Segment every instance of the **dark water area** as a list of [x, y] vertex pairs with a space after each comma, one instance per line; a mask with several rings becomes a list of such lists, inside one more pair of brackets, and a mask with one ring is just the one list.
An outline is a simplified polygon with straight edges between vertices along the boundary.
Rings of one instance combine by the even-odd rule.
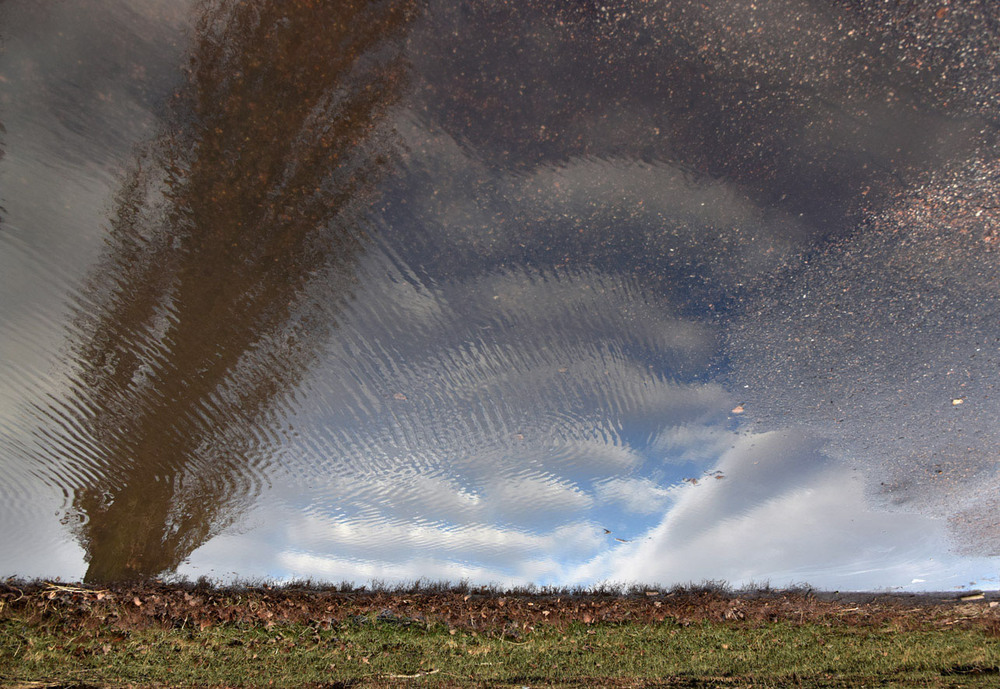
[[67, 0], [45, 5], [8, 0], [0, 5], [0, 367], [0, 575], [119, 580], [163, 575], [393, 581], [426, 578], [508, 583], [681, 582], [704, 580], [803, 582], [832, 589], [998, 587], [997, 369], [1000, 362], [1000, 163], [1000, 11], [992, 3], [768, 2], [535, 2]]

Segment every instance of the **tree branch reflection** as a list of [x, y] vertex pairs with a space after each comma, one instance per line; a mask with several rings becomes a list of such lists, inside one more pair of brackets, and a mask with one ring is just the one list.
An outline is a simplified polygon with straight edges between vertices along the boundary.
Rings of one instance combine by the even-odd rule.
[[89, 562], [87, 582], [139, 578], [170, 570], [232, 518], [263, 482], [272, 425], [291, 401], [351, 285], [351, 272], [363, 248], [365, 211], [391, 158], [391, 143], [384, 116], [401, 91], [406, 73], [396, 44], [414, 12], [409, 1], [212, 0], [199, 6], [187, 87], [175, 97], [173, 125], [137, 155], [114, 200], [106, 251], [79, 301], [74, 351], [79, 367], [76, 394], [84, 435], [98, 459], [100, 478], [76, 494], [75, 505], [87, 517], [78, 532]]
[[[2, 161], [5, 155], [4, 144], [4, 135], [6, 134], [6, 130], [2, 122], [0, 122], [0, 161]], [[3, 224], [3, 217], [6, 213], [6, 209], [2, 205], [3, 200], [0, 196], [0, 228]]]

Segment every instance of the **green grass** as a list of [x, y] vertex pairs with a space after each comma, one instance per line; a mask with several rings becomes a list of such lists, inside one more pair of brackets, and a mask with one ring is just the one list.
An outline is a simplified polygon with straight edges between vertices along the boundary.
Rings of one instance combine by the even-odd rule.
[[173, 686], [298, 686], [357, 682], [361, 686], [388, 686], [401, 683], [452, 686], [625, 685], [660, 681], [678, 686], [923, 686], [928, 687], [995, 686], [1000, 679], [1000, 642], [983, 631], [955, 629], [911, 631], [779, 622], [761, 626], [732, 622], [715, 622], [681, 626], [670, 621], [653, 625], [597, 625], [541, 626], [516, 638], [479, 634], [445, 627], [348, 622], [326, 630], [300, 625], [249, 626], [223, 625], [201, 629], [152, 627], [125, 632], [108, 626], [63, 634], [55, 619], [35, 624], [15, 615], [0, 622], [0, 685], [15, 686], [24, 682], [52, 682], [107, 686], [166, 684]]

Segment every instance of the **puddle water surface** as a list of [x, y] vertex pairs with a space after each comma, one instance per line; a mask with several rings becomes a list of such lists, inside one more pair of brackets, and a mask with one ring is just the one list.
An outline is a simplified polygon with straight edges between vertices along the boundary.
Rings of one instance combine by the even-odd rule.
[[667, 584], [704, 580], [799, 582], [835, 589], [998, 587], [997, 369], [1000, 362], [1000, 111], [996, 37], [1000, 11], [987, 1], [950, 6], [797, 0], [718, 2], [525, 2], [72, 0], [46, 5], [10, 0], [0, 6], [0, 291], [0, 574], [100, 581], [165, 574], [365, 581], [431, 579], [572, 584], [611, 580]]

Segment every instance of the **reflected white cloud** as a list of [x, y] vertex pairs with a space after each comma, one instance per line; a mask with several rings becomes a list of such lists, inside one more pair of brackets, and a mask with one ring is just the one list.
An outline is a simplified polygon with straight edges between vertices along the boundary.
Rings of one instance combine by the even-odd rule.
[[642, 515], [661, 515], [666, 512], [670, 499], [678, 494], [677, 486], [672, 489], [663, 487], [648, 479], [642, 478], [614, 478], [600, 482], [596, 487], [596, 496], [598, 501], [605, 505], [615, 505], [627, 512]]
[[333, 557], [328, 558], [304, 553], [282, 553], [275, 564], [277, 571], [287, 572], [283, 579], [292, 580], [304, 578], [313, 578], [324, 581], [346, 581], [356, 585], [369, 582], [400, 583], [412, 582], [418, 579], [447, 582], [474, 581], [493, 581], [510, 586], [527, 583], [526, 579], [518, 577], [498, 577], [495, 571], [485, 567], [446, 561], [429, 557], [420, 557], [404, 561], [388, 563], [365, 561], [355, 561]]
[[559, 522], [576, 515], [590, 507], [593, 501], [591, 496], [577, 487], [553, 477], [500, 477], [486, 491], [487, 499], [498, 509], [501, 522]]
[[745, 436], [714, 467], [727, 478], [661, 488], [643, 479], [614, 479], [598, 486], [596, 493], [626, 509], [631, 498], [636, 512], [645, 513], [649, 500], [660, 500], [666, 509], [661, 522], [632, 542], [620, 543], [589, 519], [543, 533], [486, 525], [464, 527], [415, 521], [330, 517], [318, 513], [303, 518], [300, 506], [271, 503], [254, 511], [258, 528], [217, 538], [197, 551], [181, 572], [193, 576], [209, 573], [220, 577], [227, 566], [245, 576], [309, 577], [339, 581], [410, 581], [419, 577], [489, 583], [593, 583], [603, 580], [668, 584], [722, 579], [734, 585], [768, 582], [777, 586], [801, 583], [828, 589], [882, 589], [941, 590], [973, 584], [994, 589], [997, 582], [980, 578], [994, 570], [990, 558], [961, 558], [948, 553], [944, 521], [902, 512], [890, 513], [872, 510], [865, 500], [863, 483], [824, 457], [818, 443], [798, 431]]
[[910, 586], [934, 590], [967, 583], [970, 572], [991, 572], [990, 559], [967, 560], [948, 554], [946, 524], [940, 520], [912, 513], [876, 511], [867, 503], [863, 481], [846, 467], [828, 462], [816, 441], [799, 432], [774, 432], [743, 437], [716, 465], [726, 479], [702, 481], [679, 492], [674, 505], [661, 522], [637, 542], [602, 555], [578, 569], [575, 576], [580, 581], [597, 579], [671, 583], [723, 579], [735, 585], [768, 581], [776, 585], [803, 583], [827, 589], [866, 589]]
[[667, 427], [660, 432], [651, 443], [651, 448], [661, 454], [665, 461], [677, 463], [692, 462], [711, 462], [733, 447], [738, 436], [729, 429], [703, 423], [692, 422], [681, 425]]
[[[689, 290], [688, 277], [703, 277], [697, 289], [735, 289], [773, 271], [800, 250], [809, 232], [798, 216], [774, 210], [765, 210], [729, 181], [693, 174], [690, 169], [662, 160], [647, 162], [603, 156], [572, 157], [527, 173], [498, 170], [476, 158], [476, 152], [458, 145], [452, 136], [404, 110], [395, 124], [410, 154], [405, 204], [407, 223], [419, 223], [438, 255], [432, 260], [449, 259], [449, 265], [473, 265], [491, 262], [517, 264], [526, 254], [548, 264], [554, 259], [571, 267], [639, 246], [643, 256], [656, 258], [656, 269], [665, 279], [660, 288], [672, 289], [676, 281]], [[643, 320], [635, 317], [632, 324], [641, 331]], [[517, 296], [517, 284], [509, 284], [511, 296]]]
[[972, 553], [1000, 554], [1000, 531], [995, 500], [1000, 485], [996, 449], [1000, 441], [1000, 404], [994, 390], [1000, 355], [1000, 300], [996, 286], [996, 253], [1000, 168], [994, 158], [960, 160], [907, 189], [863, 232], [816, 256], [802, 273], [757, 295], [750, 309], [727, 331], [727, 349], [732, 352], [733, 379], [746, 386], [747, 420], [757, 430], [781, 429], [791, 414], [815, 433], [833, 438], [838, 452], [870, 475], [881, 502], [947, 518]]
[[640, 468], [645, 459], [640, 452], [626, 444], [620, 444], [603, 440], [599, 437], [568, 439], [545, 446], [547, 460], [564, 472], [578, 471], [593, 475], [627, 475]]
[[6, 482], [0, 489], [0, 523], [4, 524], [0, 532], [0, 577], [43, 578], [59, 577], [65, 580], [77, 580], [82, 577], [86, 568], [83, 562], [83, 550], [61, 522], [60, 517], [65, 507], [61, 495], [52, 490], [44, 491], [26, 481]]
[[602, 528], [586, 521], [571, 523], [544, 532], [488, 524], [452, 525], [414, 520], [386, 520], [376, 514], [350, 519], [302, 509], [302, 497], [289, 494], [296, 502], [265, 501], [250, 513], [242, 530], [230, 530], [199, 548], [177, 572], [184, 576], [296, 578], [309, 577], [335, 581], [352, 580], [361, 583], [373, 578], [385, 581], [411, 581], [417, 578], [509, 583], [552, 582], [564, 580], [568, 563], [597, 554], [608, 542]]

